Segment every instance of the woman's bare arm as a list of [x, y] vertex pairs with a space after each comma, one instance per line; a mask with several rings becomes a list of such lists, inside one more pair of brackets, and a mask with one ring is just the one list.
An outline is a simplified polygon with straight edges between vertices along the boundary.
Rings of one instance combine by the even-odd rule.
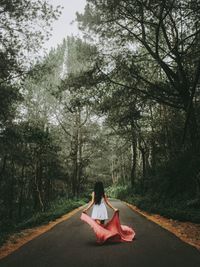
[[94, 192], [92, 192], [92, 199], [89, 204], [88, 207], [83, 210], [83, 212], [87, 212], [87, 210], [88, 210], [93, 206], [94, 202]]
[[104, 199], [106, 204], [112, 209], [115, 211], [119, 210], [118, 209], [113, 207], [109, 201], [108, 200], [107, 196], [105, 195]]

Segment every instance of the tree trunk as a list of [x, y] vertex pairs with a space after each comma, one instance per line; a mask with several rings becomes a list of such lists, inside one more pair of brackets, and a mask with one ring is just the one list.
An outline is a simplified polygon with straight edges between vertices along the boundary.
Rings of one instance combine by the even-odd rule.
[[41, 177], [40, 167], [41, 167], [37, 159], [35, 165], [34, 183], [34, 197], [35, 201], [34, 206], [34, 210], [37, 210], [44, 211], [44, 206], [41, 194], [41, 179], [40, 175]]
[[11, 221], [13, 217], [14, 208], [13, 205], [14, 195], [14, 191], [15, 175], [15, 167], [14, 160], [12, 160], [11, 165], [12, 173], [11, 171], [10, 183], [8, 195], [9, 196], [8, 201], [8, 216]]
[[79, 127], [78, 123], [79, 117], [78, 119], [78, 115], [76, 112], [75, 117], [75, 123], [72, 136], [71, 146], [71, 150], [72, 168], [72, 178], [71, 176], [72, 182], [71, 180], [72, 186], [72, 193], [73, 197], [76, 197], [77, 193], [77, 184], [78, 166], [78, 132], [78, 127]]
[[78, 120], [79, 127], [78, 130], [79, 128], [78, 135], [78, 163], [77, 180], [77, 197], [79, 197], [80, 191], [80, 186], [82, 175], [83, 168], [82, 155], [83, 140], [82, 139], [81, 122], [81, 112], [79, 109]]
[[190, 141], [191, 145], [194, 149], [194, 150], [198, 150], [199, 146], [199, 132], [198, 127], [195, 110], [193, 103], [194, 102], [190, 102], [190, 98], [185, 96], [183, 102], [184, 102], [185, 112], [185, 124], [183, 136], [183, 144], [185, 143], [186, 135], [187, 137], [187, 132], [189, 132]]
[[18, 219], [21, 220], [22, 214], [23, 197], [24, 193], [24, 171], [25, 167], [23, 164], [22, 168], [21, 173], [20, 190], [19, 200], [18, 211]]
[[136, 169], [137, 153], [137, 142], [136, 135], [133, 123], [131, 125], [131, 146], [132, 158], [131, 175], [131, 187], [133, 188], [135, 184], [136, 174]]
[[189, 116], [188, 129], [189, 127], [190, 138], [192, 146], [195, 148], [199, 147], [198, 140], [199, 142], [198, 138], [199, 134], [198, 133], [198, 126], [196, 118], [196, 116], [193, 104], [192, 103], [191, 111]]
[[3, 158], [3, 162], [2, 167], [0, 173], [0, 183], [3, 178], [4, 173], [6, 168], [7, 159], [7, 155], [6, 154]]

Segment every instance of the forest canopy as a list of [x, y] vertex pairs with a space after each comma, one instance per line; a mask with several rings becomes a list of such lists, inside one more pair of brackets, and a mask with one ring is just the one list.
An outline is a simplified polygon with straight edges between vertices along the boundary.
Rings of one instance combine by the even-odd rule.
[[41, 56], [39, 52], [51, 33], [51, 23], [61, 15], [61, 7], [55, 8], [45, 1], [16, 0], [18, 1], [1, 1], [0, 6], [0, 174], [0, 227], [4, 229], [5, 223], [11, 227], [28, 219], [39, 212], [44, 214], [57, 201], [61, 199], [70, 200], [88, 198], [96, 180], [102, 180], [109, 195], [134, 202], [144, 209], [158, 212], [170, 217], [186, 220], [200, 221], [200, 216], [197, 210], [200, 205], [200, 145], [199, 141], [200, 111], [200, 52], [199, 48], [200, 34], [200, 2], [191, 0], [134, 0], [130, 1], [114, 0], [107, 1], [95, 0], [88, 0], [83, 14], [77, 13], [77, 21], [83, 37], [66, 36], [56, 48], [52, 48], [46, 55]]

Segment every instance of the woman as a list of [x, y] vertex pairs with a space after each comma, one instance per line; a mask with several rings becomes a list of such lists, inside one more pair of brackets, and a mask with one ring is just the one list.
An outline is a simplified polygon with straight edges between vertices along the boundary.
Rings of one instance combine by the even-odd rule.
[[108, 219], [108, 215], [107, 210], [105, 204], [106, 203], [109, 207], [115, 211], [118, 211], [118, 209], [114, 208], [108, 200], [104, 192], [104, 187], [102, 182], [101, 181], [97, 181], [94, 186], [94, 190], [92, 193], [92, 199], [88, 207], [82, 211], [85, 213], [93, 206], [91, 217], [92, 218], [99, 224], [104, 224], [105, 220]]

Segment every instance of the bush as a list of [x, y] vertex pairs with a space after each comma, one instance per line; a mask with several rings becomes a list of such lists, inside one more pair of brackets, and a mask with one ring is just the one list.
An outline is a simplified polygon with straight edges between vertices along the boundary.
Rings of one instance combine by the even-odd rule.
[[200, 155], [198, 156], [192, 151], [188, 150], [183, 152], [177, 157], [172, 159], [158, 167], [156, 171], [156, 174], [149, 178], [148, 191], [153, 191], [150, 193], [158, 192], [162, 198], [174, 198], [181, 197], [187, 199], [193, 198], [194, 194], [196, 194], [197, 185], [196, 181], [197, 177], [200, 172]]
[[131, 187], [127, 185], [127, 186], [118, 185], [116, 186], [111, 186], [107, 188], [106, 187], [106, 192], [109, 197], [123, 199], [128, 195], [131, 195], [132, 191]]
[[187, 200], [179, 195], [178, 197], [173, 199], [171, 198], [161, 198], [159, 194], [151, 194], [149, 193], [145, 195], [135, 194], [131, 188], [127, 186], [115, 186], [107, 188], [107, 192], [109, 196], [121, 199], [136, 206], [140, 209], [152, 213], [159, 214], [164, 217], [182, 221], [188, 221], [196, 223], [200, 223], [200, 217], [199, 200], [197, 199], [191, 200]]
[[44, 212], [40, 212], [36, 213], [32, 216], [27, 219], [16, 225], [11, 225], [10, 223], [6, 223], [4, 222], [1, 228], [0, 237], [0, 246], [6, 241], [11, 234], [15, 233], [27, 228], [38, 226], [42, 224], [45, 224], [51, 221], [55, 220], [68, 212], [80, 206], [86, 204], [85, 199], [76, 200], [60, 199], [56, 200], [58, 201], [53, 202], [48, 210]]

